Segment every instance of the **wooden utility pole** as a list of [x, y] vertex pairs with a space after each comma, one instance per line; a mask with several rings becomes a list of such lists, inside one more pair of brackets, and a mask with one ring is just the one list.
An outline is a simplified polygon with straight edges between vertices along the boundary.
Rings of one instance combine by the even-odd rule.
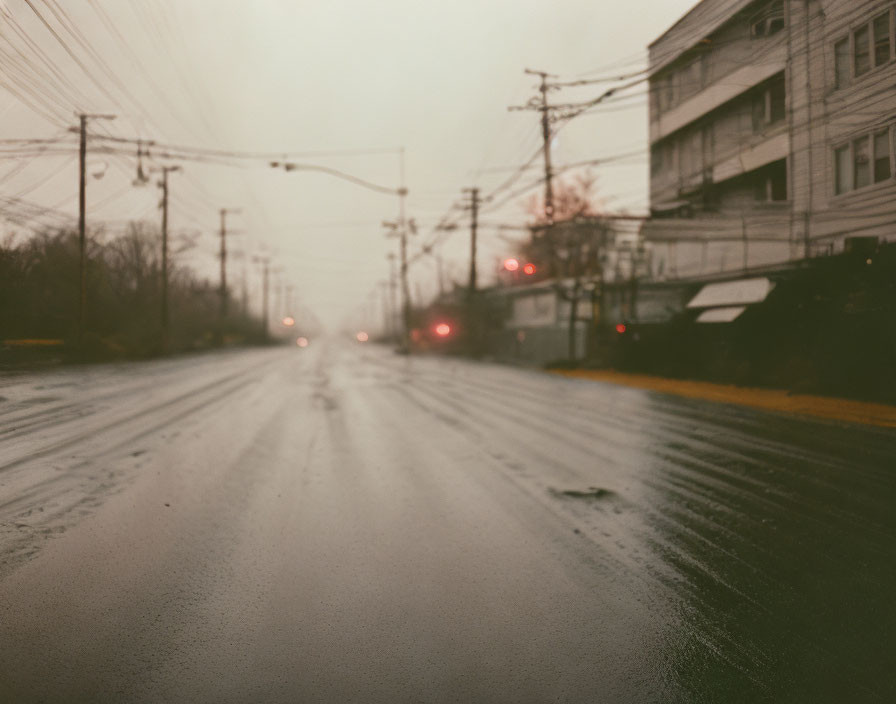
[[399, 238], [400, 275], [401, 291], [401, 318], [402, 322], [401, 341], [402, 349], [410, 350], [411, 305], [408, 280], [408, 268], [407, 243], [408, 235], [416, 233], [416, 227], [413, 219], [406, 219], [405, 200], [408, 194], [408, 190], [405, 186], [404, 151], [402, 148], [400, 166], [400, 186], [397, 192], [399, 196], [399, 216], [397, 221], [384, 221], [382, 225], [389, 230], [388, 236]]
[[[399, 333], [402, 347], [407, 348], [409, 344], [410, 318], [410, 300], [407, 276], [408, 267], [407, 254], [407, 230], [401, 218], [397, 222], [389, 221], [384, 221], [382, 225], [389, 230], [387, 237], [397, 237], [399, 241], [399, 271], [398, 276], [400, 284], [400, 328]], [[389, 258], [392, 265], [392, 277], [394, 280], [394, 265], [395, 255], [390, 253]]]
[[270, 266], [268, 261], [265, 261], [263, 267], [263, 335], [266, 340], [268, 335], [269, 323], [269, 278]]
[[443, 260], [440, 254], [436, 253], [434, 256], [436, 263], [437, 268], [438, 286], [439, 298], [443, 297], [445, 292], [444, 287]]
[[239, 213], [240, 209], [228, 208], [220, 208], [220, 286], [219, 290], [220, 302], [220, 315], [223, 331], [223, 326], [228, 314], [228, 301], [227, 290], [226, 267], [227, 252], [226, 243], [226, 217], [227, 213]]
[[270, 258], [266, 256], [262, 257], [255, 256], [252, 260], [262, 265], [262, 337], [266, 340], [268, 336], [268, 324], [269, 326], [268, 313], [269, 285], [270, 262]]
[[163, 354], [168, 352], [169, 338], [168, 275], [168, 206], [169, 198], [168, 175], [173, 172], [180, 171], [181, 166], [166, 166], [159, 169], [162, 174], [162, 178], [158, 185], [162, 188], [162, 252], [161, 275], [162, 282], [161, 293], [161, 350]]
[[79, 294], [78, 342], [81, 346], [86, 323], [86, 140], [87, 116], [82, 114], [80, 118], [80, 146], [79, 191], [79, 279], [80, 285]]
[[379, 284], [382, 302], [384, 327], [383, 328], [383, 333], [386, 338], [391, 337], [392, 317], [392, 310], [390, 304], [390, 294], [391, 282], [380, 281]]
[[400, 264], [402, 307], [402, 340], [403, 346], [406, 350], [410, 349], [411, 304], [408, 277], [407, 241], [409, 230], [413, 233], [414, 227], [413, 221], [406, 221], [406, 198], [408, 194], [408, 190], [405, 184], [405, 170], [404, 147], [400, 153], [400, 186], [398, 190], [400, 208], [397, 229], [400, 240]]
[[79, 145], [79, 294], [78, 317], [78, 346], [80, 347], [83, 341], [83, 335], [86, 328], [87, 280], [86, 227], [86, 164], [87, 142], [87, 123], [89, 119], [115, 119], [115, 115], [87, 114], [79, 114], [79, 120], [80, 124], [79, 129], [80, 136]]
[[531, 99], [525, 106], [510, 106], [508, 110], [535, 110], [541, 112], [541, 124], [543, 144], [545, 191], [544, 200], [545, 220], [549, 225], [553, 223], [554, 214], [553, 173], [551, 159], [551, 142], [552, 136], [550, 127], [551, 121], [551, 111], [557, 108], [548, 103], [548, 91], [556, 87], [549, 84], [547, 78], [553, 76], [545, 72], [532, 70], [527, 68], [524, 73], [539, 76], [541, 81], [539, 88], [540, 97]]
[[468, 289], [471, 297], [476, 293], [477, 283], [477, 270], [476, 266], [477, 244], [478, 209], [480, 204], [479, 189], [474, 187], [462, 190], [465, 194], [469, 194], [470, 198], [469, 208], [471, 212], [471, 247], [469, 273], [469, 280]]
[[397, 283], [395, 262], [396, 258], [395, 254], [390, 252], [387, 256], [390, 265], [389, 288], [389, 308], [390, 312], [389, 331], [390, 337], [396, 337], [397, 330], [396, 329], [397, 316], [396, 295]]

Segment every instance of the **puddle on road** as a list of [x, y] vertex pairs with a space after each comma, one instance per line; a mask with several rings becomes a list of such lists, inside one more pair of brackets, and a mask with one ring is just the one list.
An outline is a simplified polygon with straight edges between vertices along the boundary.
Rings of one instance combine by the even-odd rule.
[[590, 487], [586, 490], [559, 490], [551, 488], [548, 489], [549, 493], [556, 498], [567, 499], [569, 498], [585, 500], [591, 502], [598, 501], [611, 498], [616, 496], [615, 492], [607, 489], [596, 487]]
[[589, 487], [584, 490], [574, 489], [560, 490], [548, 487], [548, 493], [555, 499], [584, 506], [588, 506], [602, 513], [606, 510], [616, 514], [622, 514], [625, 502], [620, 495], [613, 491], [602, 487]]

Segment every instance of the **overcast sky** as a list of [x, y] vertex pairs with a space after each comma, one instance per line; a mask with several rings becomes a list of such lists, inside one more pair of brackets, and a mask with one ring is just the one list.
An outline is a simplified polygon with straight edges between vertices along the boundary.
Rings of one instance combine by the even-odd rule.
[[[536, 94], [537, 79], [522, 72], [528, 66], [570, 80], [630, 73], [646, 67], [646, 47], [694, 4], [693, 0], [539, 0], [377, 0], [251, 0], [30, 0], [0, 0], [0, 139], [63, 137], [74, 145], [62, 153], [23, 158], [2, 157], [0, 193], [77, 214], [76, 136], [65, 131], [76, 124], [75, 112], [113, 113], [118, 119], [90, 125], [96, 133], [198, 147], [299, 154], [344, 151], [357, 153], [302, 158], [393, 189], [400, 183], [400, 147], [404, 148], [409, 215], [421, 225], [409, 251], [432, 239], [434, 225], [446, 214], [465, 224], [465, 216], [451, 210], [465, 187], [478, 186], [487, 195], [537, 151], [541, 139], [537, 112], [508, 112]], [[282, 270], [281, 279], [295, 286], [295, 299], [331, 325], [360, 324], [370, 292], [388, 275], [387, 253], [397, 250], [397, 241], [385, 237], [381, 222], [397, 217], [398, 199], [324, 174], [275, 171], [261, 159], [242, 161], [243, 166], [182, 161], [184, 173], [171, 176], [171, 231], [195, 239], [195, 247], [177, 256], [206, 275], [216, 276], [218, 207], [243, 209], [228, 219], [235, 231], [231, 247], [249, 255], [231, 260], [231, 281], [238, 283], [245, 267], [256, 301], [259, 275], [250, 257], [266, 252]], [[642, 94], [583, 114], [561, 129], [552, 148], [555, 165], [633, 153], [629, 158], [592, 168], [605, 209], [643, 212], [647, 204], [646, 100]], [[158, 188], [134, 186], [136, 146], [128, 156], [92, 155], [88, 197], [90, 225], [106, 222], [111, 232], [129, 218], [158, 219]], [[496, 227], [526, 223], [525, 193], [496, 208], [483, 209], [479, 269], [486, 283], [517, 232]], [[441, 248], [446, 274], [465, 281], [470, 239], [466, 225], [449, 236]], [[424, 256], [412, 267], [412, 294], [431, 295], [437, 287], [435, 259]], [[551, 95], [553, 102], [574, 102], [595, 97], [611, 84], [564, 89]], [[500, 198], [540, 178], [540, 161]], [[3, 229], [27, 237], [28, 229], [3, 223]], [[144, 165], [169, 163], [156, 156]]]

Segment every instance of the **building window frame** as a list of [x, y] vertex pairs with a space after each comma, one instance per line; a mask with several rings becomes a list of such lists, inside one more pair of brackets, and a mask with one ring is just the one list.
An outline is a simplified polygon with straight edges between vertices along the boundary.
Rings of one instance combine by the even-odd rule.
[[848, 35], [834, 42], [833, 56], [834, 54], [834, 81], [835, 89], [841, 89], [847, 87], [851, 84], [852, 74], [851, 47], [851, 39]]
[[760, 134], [769, 128], [784, 121], [787, 115], [786, 107], [787, 103], [787, 84], [785, 75], [781, 74], [772, 78], [753, 93], [751, 106], [753, 133]]
[[788, 161], [786, 158], [759, 168], [760, 173], [754, 182], [754, 188], [753, 199], [758, 204], [775, 204], [786, 203], [790, 201], [790, 197], [788, 181], [789, 169]]
[[[889, 127], [884, 129], [874, 131], [871, 135], [871, 161], [872, 179], [873, 183], [881, 183], [893, 178], [894, 170], [893, 128]], [[879, 154], [878, 147], [881, 137], [885, 141], [884, 148], [887, 161]]]
[[[837, 197], [892, 182], [896, 179], [896, 124], [879, 126], [833, 144], [831, 151], [833, 196]], [[881, 162], [879, 141], [883, 137], [886, 141], [886, 152], [888, 161], [885, 167]]]
[[676, 106], [676, 84], [674, 72], [669, 71], [656, 79], [656, 97], [658, 114], [662, 114], [672, 109]]
[[665, 160], [665, 145], [661, 143], [652, 146], [651, 151], [651, 177], [656, 177], [665, 170], [669, 166], [664, 164]]
[[705, 53], [701, 52], [684, 62], [675, 72], [676, 89], [675, 94], [677, 104], [683, 103], [703, 90], [705, 86], [707, 70]]
[[[846, 34], [837, 36], [831, 45], [833, 60], [833, 81], [835, 91], [854, 85], [880, 69], [892, 65], [896, 59], [896, 8], [891, 6], [882, 11], [879, 10], [851, 28]], [[879, 56], [880, 35], [879, 30], [879, 22], [884, 16], [888, 21], [888, 31], [886, 38], [888, 50], [886, 60]], [[864, 48], [856, 44], [863, 37]], [[847, 62], [846, 67], [839, 63], [838, 58]], [[845, 55], [837, 50], [844, 48], [844, 42], [846, 48]]]
[[651, 91], [655, 94], [657, 111], [660, 115], [677, 107], [699, 93], [707, 86], [709, 78], [709, 68], [706, 50], [701, 49], [696, 52], [692, 52], [688, 59], [678, 63], [676, 67], [669, 69], [663, 74], [651, 82]]
[[779, 32], [786, 28], [786, 18], [783, 0], [770, 0], [763, 8], [751, 16], [749, 20], [750, 28], [750, 35], [751, 39], [764, 39], [773, 36]]

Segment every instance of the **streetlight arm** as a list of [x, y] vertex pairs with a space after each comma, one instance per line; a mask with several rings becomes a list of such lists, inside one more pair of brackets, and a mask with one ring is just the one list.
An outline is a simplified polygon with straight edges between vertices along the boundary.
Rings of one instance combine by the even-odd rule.
[[315, 171], [325, 173], [375, 191], [391, 195], [406, 195], [408, 189], [402, 188], [397, 189], [385, 187], [365, 180], [349, 174], [325, 166], [305, 164], [298, 164], [291, 162], [282, 162], [272, 161], [269, 165], [273, 168], [278, 168], [282, 167], [285, 171]]

